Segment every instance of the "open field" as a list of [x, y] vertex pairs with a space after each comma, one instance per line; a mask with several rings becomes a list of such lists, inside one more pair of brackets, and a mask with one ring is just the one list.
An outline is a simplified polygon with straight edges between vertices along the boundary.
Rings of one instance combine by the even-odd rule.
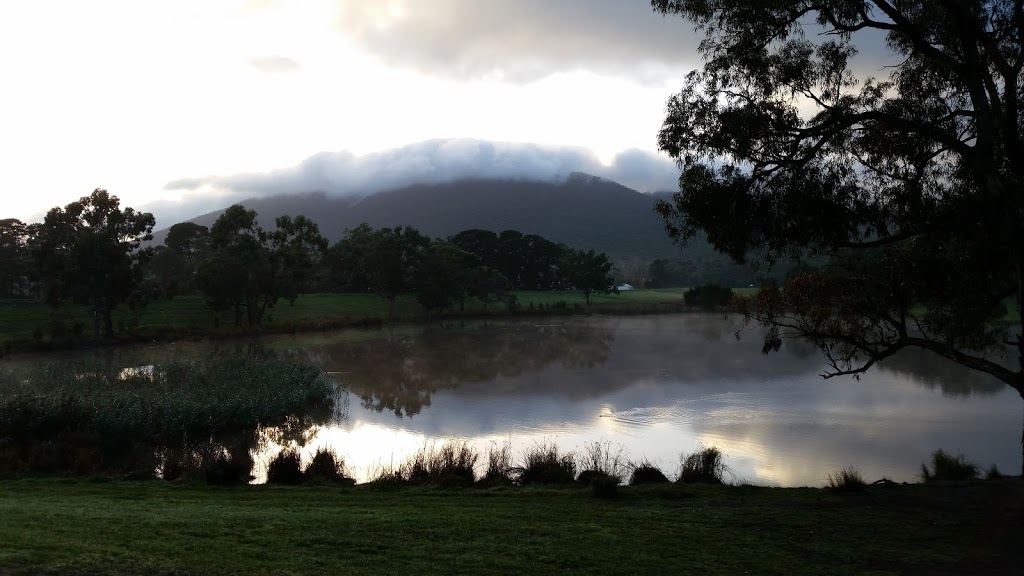
[[[219, 328], [215, 324], [215, 317], [200, 296], [184, 296], [169, 300], [159, 300], [149, 303], [134, 319], [123, 306], [114, 313], [115, 328], [119, 339], [125, 341], [142, 341], [228, 337], [247, 333], [249, 329], [233, 327], [231, 314], [222, 314]], [[308, 294], [300, 296], [293, 305], [281, 300], [269, 313], [263, 325], [256, 329], [262, 332], [287, 332], [374, 325], [387, 321], [387, 302], [376, 294]], [[87, 307], [80, 305], [65, 305], [56, 310], [43, 304], [24, 301], [0, 301], [0, 350], [44, 348], [56, 341], [90, 340], [93, 324]], [[614, 294], [595, 294], [589, 307], [581, 294], [574, 292], [515, 292], [518, 304], [515, 314], [561, 314], [584, 313], [629, 314], [676, 312], [685, 310], [683, 299], [685, 288], [641, 289]], [[404, 295], [396, 301], [394, 321], [423, 321], [428, 317], [412, 295]], [[504, 305], [492, 302], [486, 311], [478, 301], [467, 299], [464, 310], [449, 310], [445, 317], [465, 317], [509, 314]], [[1019, 314], [1013, 301], [1008, 299], [1004, 322], [1018, 322]], [[751, 295], [757, 291], [753, 288], [733, 288], [736, 294]]]
[[622, 488], [617, 499], [600, 500], [585, 488], [471, 489], [340, 487], [325, 485], [295, 488], [252, 486], [227, 489], [185, 484], [35, 478], [0, 482], [0, 574], [415, 574], [438, 573], [495, 574], [685, 574], [1010, 574], [1024, 569], [1024, 555], [1019, 554], [1024, 488], [1019, 481], [937, 486], [870, 486], [866, 492], [841, 494], [813, 488], [795, 489], [679, 485], [657, 488]]
[[[149, 303], [133, 321], [124, 308], [115, 311], [115, 328], [120, 338], [144, 340], [209, 336], [229, 336], [237, 333], [230, 314], [221, 314], [221, 328], [215, 327], [215, 317], [200, 296], [184, 296], [169, 300], [159, 300]], [[262, 329], [266, 331], [290, 331], [382, 323], [387, 317], [387, 302], [375, 294], [307, 294], [299, 297], [293, 306], [282, 300], [270, 311]], [[592, 303], [588, 308], [581, 294], [573, 292], [516, 292], [520, 313], [560, 313], [585, 311], [615, 313], [671, 311], [682, 308], [684, 288], [683, 289], [637, 290], [615, 294], [592, 296]], [[91, 336], [93, 325], [87, 307], [80, 305], [66, 305], [56, 310], [43, 304], [23, 301], [0, 301], [0, 346], [7, 342], [23, 345], [53, 339], [54, 327], [72, 337], [78, 332], [86, 338]], [[425, 313], [412, 295], [405, 295], [396, 301], [396, 321], [412, 321], [425, 319]], [[491, 302], [486, 312], [478, 301], [468, 300], [464, 311], [452, 310], [449, 315], [505, 314], [505, 306]]]

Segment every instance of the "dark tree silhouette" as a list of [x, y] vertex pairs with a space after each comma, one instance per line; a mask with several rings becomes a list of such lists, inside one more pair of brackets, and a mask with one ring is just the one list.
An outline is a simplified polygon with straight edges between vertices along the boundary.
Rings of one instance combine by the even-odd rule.
[[[908, 0], [855, 0], [750, 2], [746, 0], [653, 0], [655, 10], [684, 17], [707, 35], [700, 49], [705, 66], [689, 74], [680, 93], [670, 99], [658, 144], [681, 165], [680, 194], [658, 206], [672, 237], [683, 242], [703, 235], [718, 249], [738, 260], [771, 263], [781, 258], [824, 254], [829, 262], [817, 270], [792, 275], [782, 289], [765, 290], [743, 307], [748, 317], [770, 326], [765, 350], [778, 349], [781, 337], [798, 336], [811, 340], [824, 352], [831, 366], [826, 376], [859, 374], [905, 347], [920, 347], [997, 378], [1024, 395], [1024, 349], [1020, 323], [1007, 330], [1005, 300], [1014, 298], [1018, 312], [1024, 304], [1024, 146], [1021, 136], [1024, 89], [1024, 12], [1021, 0]], [[882, 79], [857, 76], [851, 60], [864, 43], [887, 47], [892, 65], [881, 69]], [[999, 361], [1008, 353], [1015, 361]]]
[[93, 313], [96, 337], [112, 338], [113, 332], [112, 312], [117, 305], [125, 301], [138, 290], [142, 279], [142, 265], [149, 255], [149, 251], [141, 248], [141, 242], [152, 239], [153, 214], [138, 212], [131, 208], [121, 209], [118, 198], [101, 189], [96, 189], [93, 193], [63, 207], [55, 207], [48, 212], [33, 241], [34, 260], [44, 285], [44, 296], [52, 305], [71, 300], [89, 303]]

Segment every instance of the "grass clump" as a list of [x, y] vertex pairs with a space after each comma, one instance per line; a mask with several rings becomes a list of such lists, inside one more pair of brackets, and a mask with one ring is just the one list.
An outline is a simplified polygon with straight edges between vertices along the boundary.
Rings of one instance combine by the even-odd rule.
[[431, 484], [445, 486], [471, 486], [475, 480], [475, 468], [480, 456], [467, 442], [446, 442], [439, 449], [432, 446], [424, 446], [405, 463], [400, 467], [400, 475], [405, 482], [412, 484]]
[[924, 462], [921, 467], [921, 475], [924, 482], [947, 481], [960, 481], [976, 479], [979, 474], [979, 468], [976, 464], [967, 462], [964, 455], [960, 454], [955, 456], [940, 449], [932, 453], [932, 466], [931, 471]]
[[514, 484], [511, 444], [507, 442], [500, 445], [493, 441], [489, 446], [487, 452], [487, 465], [483, 477], [476, 483], [482, 487], [511, 486]]
[[996, 464], [992, 464], [988, 470], [986, 474], [986, 480], [995, 480], [1002, 479], [1004, 476], [998, 468]]
[[221, 486], [234, 486], [248, 483], [252, 478], [251, 473], [252, 463], [247, 459], [233, 457], [223, 451], [212, 456], [202, 465], [204, 478], [207, 484]]
[[630, 486], [656, 484], [666, 484], [671, 482], [660, 468], [646, 459], [639, 462], [628, 464], [631, 471], [630, 477], [628, 482]]
[[681, 468], [677, 482], [684, 483], [697, 483], [720, 484], [724, 483], [723, 477], [727, 469], [723, 462], [723, 455], [717, 447], [704, 447], [691, 454], [681, 456]]
[[844, 491], [848, 492], [857, 491], [862, 491], [866, 488], [866, 483], [858, 471], [852, 467], [846, 467], [827, 475], [827, 487], [833, 491]]
[[624, 448], [621, 446], [616, 449], [612, 447], [611, 442], [592, 442], [585, 445], [578, 457], [577, 466], [581, 471], [577, 479], [578, 483], [591, 485], [599, 481], [606, 483], [610, 480], [617, 484], [621, 483], [626, 469], [627, 461], [624, 456]]
[[292, 485], [298, 485], [303, 482], [304, 476], [301, 470], [301, 458], [298, 451], [290, 448], [287, 448], [280, 451], [270, 462], [268, 466], [267, 477], [267, 482], [271, 484]]
[[572, 484], [576, 478], [576, 466], [574, 453], [561, 454], [556, 444], [544, 442], [535, 445], [524, 452], [522, 466], [516, 469], [519, 485], [544, 484]]
[[314, 455], [310, 463], [303, 473], [303, 480], [307, 482], [316, 481], [335, 483], [354, 484], [354, 480], [348, 473], [343, 459], [335, 455], [334, 452], [326, 448], [319, 448]]

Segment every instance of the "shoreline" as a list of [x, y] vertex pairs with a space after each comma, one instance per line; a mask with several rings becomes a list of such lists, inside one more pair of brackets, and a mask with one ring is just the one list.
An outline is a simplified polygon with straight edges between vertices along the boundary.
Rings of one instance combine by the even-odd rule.
[[[353, 329], [375, 329], [390, 325], [411, 324], [427, 325], [439, 322], [497, 319], [541, 318], [602, 315], [633, 315], [676, 314], [708, 311], [701, 308], [684, 306], [680, 290], [678, 298], [661, 300], [627, 300], [616, 302], [600, 301], [587, 305], [582, 302], [582, 297], [574, 293], [526, 293], [535, 300], [539, 294], [544, 294], [540, 303], [529, 300], [513, 309], [506, 309], [497, 304], [486, 310], [478, 307], [448, 311], [439, 316], [405, 309], [390, 318], [380, 312], [383, 300], [361, 313], [330, 314], [329, 310], [319, 317], [301, 316], [278, 320], [271, 317], [267, 322], [254, 326], [225, 326], [201, 325], [183, 322], [152, 322], [118, 332], [112, 340], [98, 341], [79, 335], [58, 340], [0, 334], [0, 359], [13, 355], [28, 355], [77, 350], [84, 350], [157, 343], [246, 340], [263, 336], [314, 333]], [[299, 297], [296, 307], [306, 298], [328, 299], [343, 305], [345, 300], [366, 295], [332, 294], [318, 294]], [[53, 315], [53, 310], [36, 303], [0, 304], [0, 321], [5, 313], [4, 306], [30, 306]], [[173, 309], [175, 301], [160, 303]], [[674, 294], [668, 291], [650, 290], [658, 294]], [[183, 298], [178, 302], [190, 300]]]

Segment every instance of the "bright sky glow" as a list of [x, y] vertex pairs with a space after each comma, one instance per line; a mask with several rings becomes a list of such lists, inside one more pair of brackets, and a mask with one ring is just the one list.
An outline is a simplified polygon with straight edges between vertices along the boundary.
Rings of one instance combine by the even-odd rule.
[[[102, 186], [121, 198], [123, 204], [138, 207], [151, 202], [181, 199], [183, 192], [164, 188], [173, 180], [269, 171], [294, 165], [319, 152], [349, 151], [358, 155], [434, 138], [466, 138], [588, 148], [606, 163], [627, 148], [653, 152], [665, 101], [687, 70], [663, 66], [671, 75], [631, 74], [623, 66], [592, 63], [560, 52], [548, 61], [531, 54], [532, 75], [509, 79], [513, 67], [491, 48], [479, 48], [478, 74], [455, 74], [418, 61], [406, 65], [398, 55], [377, 53], [363, 39], [416, 28], [419, 3], [339, 0], [268, 1], [244, 0], [141, 2], [130, 0], [23, 0], [0, 4], [0, 160], [4, 167], [5, 191], [0, 216], [36, 220], [50, 207], [66, 204]], [[524, 22], [549, 17], [540, 4], [527, 2], [532, 13]], [[637, 18], [647, 18], [651, 9], [646, 1], [636, 3]], [[439, 9], [459, 10], [458, 2], [448, 0]], [[675, 24], [683, 35], [690, 27], [680, 21]], [[409, 45], [409, 53], [433, 47]]]

